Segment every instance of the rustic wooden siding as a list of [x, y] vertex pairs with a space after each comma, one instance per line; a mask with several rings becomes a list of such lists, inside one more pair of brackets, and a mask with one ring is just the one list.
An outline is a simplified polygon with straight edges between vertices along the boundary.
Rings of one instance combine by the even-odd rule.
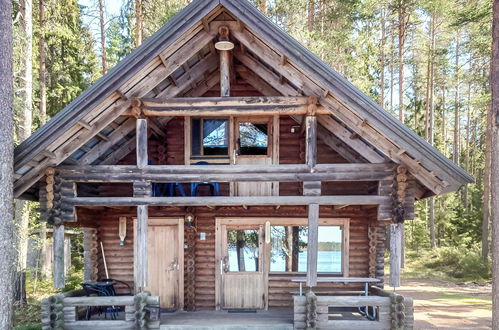
[[[195, 251], [195, 279], [196, 309], [215, 309], [215, 272], [216, 268], [215, 251], [215, 217], [245, 216], [252, 217], [306, 217], [306, 211], [304, 207], [282, 207], [278, 210], [272, 207], [251, 207], [247, 210], [241, 207], [226, 207], [214, 209], [206, 207], [191, 209], [196, 216], [196, 225], [197, 229]], [[135, 208], [107, 208], [89, 216], [83, 217], [86, 226], [92, 225], [97, 228], [99, 240], [103, 242], [110, 277], [126, 281], [133, 286], [133, 227], [132, 218], [136, 216]], [[349, 276], [358, 277], [368, 277], [369, 255], [368, 225], [382, 225], [376, 221], [375, 209], [366, 210], [353, 206], [335, 210], [331, 207], [321, 207], [321, 217], [350, 217]], [[275, 307], [292, 306], [292, 292], [298, 292], [298, 284], [290, 281], [291, 277], [296, 275], [269, 275], [269, 307]], [[186, 213], [182, 208], [156, 207], [151, 207], [149, 212], [151, 217], [169, 217], [182, 216]], [[118, 220], [119, 216], [127, 216], [127, 234], [125, 246], [119, 246], [118, 227]], [[378, 241], [378, 269], [383, 269], [383, 261], [384, 241]], [[346, 285], [339, 284], [334, 287], [341, 290], [362, 289], [357, 285]], [[101, 254], [99, 250], [99, 277], [105, 277]], [[334, 288], [333, 286], [321, 282], [319, 286], [322, 290]], [[200, 241], [200, 232], [206, 233], [206, 240]], [[378, 271], [377, 275], [382, 276]]]

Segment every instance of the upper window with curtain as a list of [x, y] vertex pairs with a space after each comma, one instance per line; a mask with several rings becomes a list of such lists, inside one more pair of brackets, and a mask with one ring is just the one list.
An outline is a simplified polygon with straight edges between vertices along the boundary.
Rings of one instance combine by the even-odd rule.
[[229, 123], [228, 119], [222, 118], [193, 118], [191, 124], [191, 134], [192, 156], [228, 156], [229, 142]]

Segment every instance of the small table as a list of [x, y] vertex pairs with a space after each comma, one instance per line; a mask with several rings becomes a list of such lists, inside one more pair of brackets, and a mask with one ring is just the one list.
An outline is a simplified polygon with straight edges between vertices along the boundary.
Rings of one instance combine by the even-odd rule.
[[[368, 291], [369, 283], [377, 283], [381, 281], [376, 278], [369, 278], [347, 277], [318, 277], [317, 280], [318, 283], [326, 282], [327, 283], [364, 283], [364, 295], [368, 297]], [[290, 279], [293, 282], [299, 282], [300, 286], [300, 296], [304, 295], [303, 294], [303, 283], [306, 283], [307, 279], [306, 277], [298, 277]]]

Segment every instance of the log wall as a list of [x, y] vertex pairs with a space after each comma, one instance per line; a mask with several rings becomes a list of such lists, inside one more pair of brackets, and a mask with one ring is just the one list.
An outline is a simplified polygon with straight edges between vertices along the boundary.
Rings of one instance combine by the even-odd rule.
[[[215, 209], [206, 207], [193, 208], [189, 210], [196, 216], [196, 237], [194, 253], [195, 258], [195, 306], [197, 310], [215, 308], [215, 217], [266, 217], [306, 217], [307, 213], [305, 207], [283, 207], [277, 210], [273, 207], [250, 207], [246, 209], [239, 207], [223, 207]], [[93, 216], [82, 217], [85, 221], [85, 226], [89, 226], [94, 218], [93, 224], [97, 229], [99, 240], [103, 242], [110, 277], [127, 282], [133, 286], [133, 224], [132, 220], [136, 215], [135, 208], [122, 207], [124, 208], [108, 208], [100, 210]], [[368, 210], [353, 206], [335, 210], [331, 207], [321, 207], [320, 213], [322, 217], [350, 217], [349, 276], [356, 277], [369, 277], [369, 249], [368, 226], [372, 225], [382, 229], [382, 224], [376, 221], [376, 209]], [[269, 307], [291, 307], [293, 303], [292, 297], [293, 293], [298, 292], [299, 285], [290, 281], [293, 276], [303, 276], [303, 274], [270, 274], [269, 279]], [[149, 207], [149, 217], [170, 217], [183, 216], [185, 212], [184, 208], [164, 207]], [[377, 243], [376, 247], [377, 277], [382, 276], [384, 246], [384, 242], [381, 238]], [[119, 216], [127, 216], [127, 235], [124, 246], [119, 246], [118, 227]], [[362, 290], [361, 286], [337, 284], [333, 287], [338, 290]], [[99, 248], [99, 277], [105, 277], [102, 256]], [[333, 289], [332, 285], [320, 282], [318, 291], [323, 290], [327, 292]], [[205, 232], [206, 240], [200, 240], [200, 232]]]

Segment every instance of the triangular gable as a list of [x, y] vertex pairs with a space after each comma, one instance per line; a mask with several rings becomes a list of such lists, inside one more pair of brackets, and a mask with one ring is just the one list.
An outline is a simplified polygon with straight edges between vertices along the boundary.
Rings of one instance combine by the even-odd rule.
[[[384, 158], [380, 153], [397, 163], [406, 165], [417, 179], [435, 194], [457, 190], [462, 185], [473, 180], [469, 175], [378, 105], [354, 86], [271, 22], [246, 0], [222, 0], [218, 1], [198, 0], [193, 2], [167, 23], [144, 43], [83, 93], [17, 148], [15, 153], [16, 185], [16, 197], [21, 194], [43, 176], [45, 168], [59, 164], [76, 150], [100, 132], [130, 106], [129, 98], [145, 96], [155, 83], [159, 82], [181, 65], [189, 47], [182, 48], [193, 30], [206, 32], [195, 34], [190, 46], [201, 48], [214, 37], [210, 25], [225, 24], [221, 22], [210, 22], [223, 7], [239, 21], [229, 23], [234, 25], [232, 36], [249, 50], [255, 53], [268, 65], [272, 67], [289, 81], [294, 83], [294, 87], [280, 92], [285, 95], [296, 95], [298, 87], [298, 93], [319, 96], [321, 105], [331, 110], [331, 116], [320, 116], [321, 125], [341, 138], [339, 134], [353, 132], [359, 137], [358, 148], [369, 145], [377, 149], [367, 148], [365, 152], [370, 152], [372, 163]], [[174, 97], [175, 93], [158, 92], [156, 97]], [[78, 135], [72, 141], [65, 143], [67, 134]], [[94, 120], [91, 111], [97, 112], [100, 120]], [[126, 132], [116, 132], [116, 139]], [[49, 150], [52, 145], [58, 145], [56, 150]], [[211, 82], [216, 83], [216, 77], [212, 77]], [[178, 60], [172, 59], [172, 51]], [[249, 61], [251, 58], [241, 57]]]

